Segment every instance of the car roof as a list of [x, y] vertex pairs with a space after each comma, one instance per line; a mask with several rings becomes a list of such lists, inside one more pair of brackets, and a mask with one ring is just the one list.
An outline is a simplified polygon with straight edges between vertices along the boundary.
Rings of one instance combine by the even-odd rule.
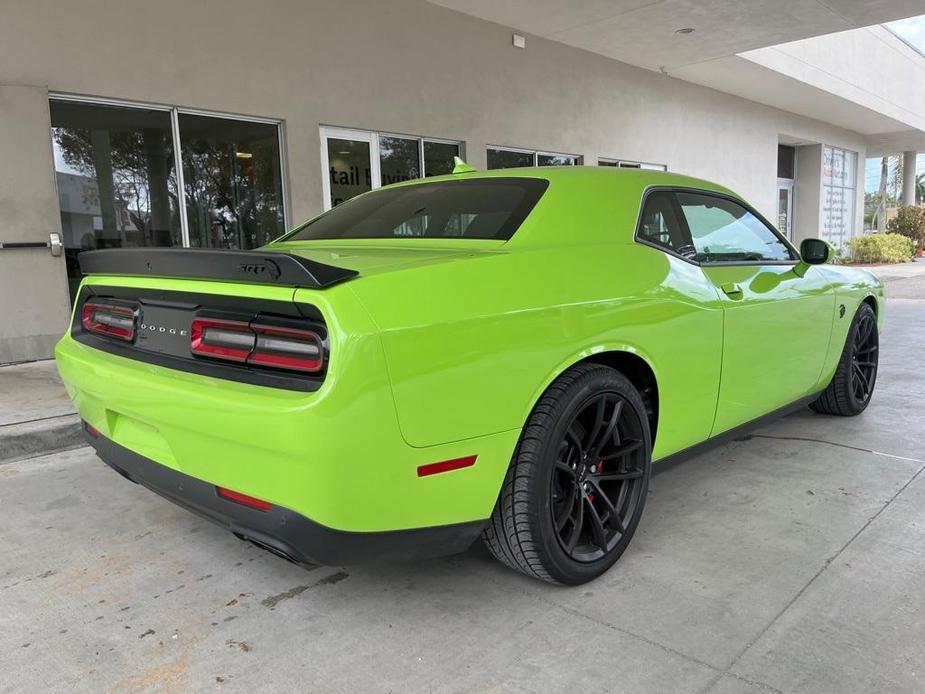
[[[602, 166], [549, 166], [545, 167], [527, 167], [481, 170], [433, 177], [423, 180], [430, 181], [488, 178], [524, 177], [544, 179], [552, 182], [574, 182], [596, 184], [603, 181], [609, 184], [617, 183], [621, 185], [643, 188], [655, 186], [674, 186], [714, 191], [738, 197], [733, 191], [714, 182], [678, 173], [649, 169]], [[403, 182], [397, 185], [404, 185], [423, 182], [418, 180]]]
[[558, 166], [554, 167], [529, 167], [473, 171], [393, 184], [400, 186], [426, 184], [432, 182], [459, 180], [489, 180], [495, 178], [527, 178], [549, 180], [549, 187], [528, 217], [507, 244], [511, 246], [612, 242], [633, 243], [643, 193], [648, 189], [664, 187], [697, 189], [740, 197], [727, 188], [709, 181], [681, 174], [656, 170], [597, 166]]

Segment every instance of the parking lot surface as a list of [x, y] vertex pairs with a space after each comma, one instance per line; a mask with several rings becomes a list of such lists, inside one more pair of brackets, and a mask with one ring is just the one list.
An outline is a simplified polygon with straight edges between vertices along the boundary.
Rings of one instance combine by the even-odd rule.
[[462, 555], [415, 564], [304, 569], [261, 551], [116, 475], [86, 448], [0, 465], [0, 691], [471, 692], [925, 692], [925, 445], [925, 376], [921, 364], [925, 333], [925, 300], [890, 300], [877, 389], [870, 409], [858, 419], [839, 419], [801, 411], [654, 476], [646, 511], [637, 536], [618, 565], [598, 581], [578, 588], [551, 587], [522, 577], [496, 564], [479, 545]]

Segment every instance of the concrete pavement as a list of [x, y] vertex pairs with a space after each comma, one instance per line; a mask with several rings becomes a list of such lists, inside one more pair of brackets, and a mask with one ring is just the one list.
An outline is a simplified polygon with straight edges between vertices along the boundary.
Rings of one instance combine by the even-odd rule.
[[79, 421], [74, 408], [58, 376], [54, 361], [49, 360], [13, 365], [0, 365], [0, 463], [6, 461], [73, 447], [81, 443]]
[[862, 417], [848, 419], [824, 417], [805, 410], [655, 476], [641, 529], [619, 565], [593, 584], [571, 589], [546, 586], [505, 570], [477, 546], [461, 556], [413, 564], [302, 570], [251, 546], [115, 475], [84, 448], [0, 465], [0, 692], [71, 691], [565, 692], [925, 692], [925, 448], [923, 441], [925, 374], [919, 365], [925, 337], [925, 300], [889, 301], [879, 381], [872, 405]]
[[894, 265], [880, 266], [874, 266], [867, 268], [878, 275], [885, 284], [888, 298], [919, 299], [925, 297], [925, 258], [920, 258], [913, 262]]

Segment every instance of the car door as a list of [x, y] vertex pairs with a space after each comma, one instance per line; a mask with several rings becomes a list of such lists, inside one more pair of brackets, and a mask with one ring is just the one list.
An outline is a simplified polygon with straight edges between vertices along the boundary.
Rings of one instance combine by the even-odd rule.
[[659, 429], [653, 459], [658, 459], [702, 442], [709, 437], [713, 426], [721, 368], [723, 329], [723, 309], [712, 283], [693, 259], [694, 249], [672, 192], [664, 189], [650, 189], [644, 198], [635, 239], [649, 248], [640, 257], [641, 262], [650, 252], [659, 252], [662, 261], [639, 263], [655, 270], [659, 283], [646, 293], [647, 312], [653, 323], [646, 329], [647, 349], [659, 373], [659, 419], [666, 424]]
[[795, 271], [799, 255], [765, 220], [738, 200], [728, 196], [696, 191], [676, 191], [676, 200], [690, 232], [695, 258], [714, 285], [724, 308], [723, 353], [720, 387], [712, 434], [716, 435], [811, 394], [818, 385], [831, 334], [835, 296], [825, 274], [811, 266], [804, 273]]

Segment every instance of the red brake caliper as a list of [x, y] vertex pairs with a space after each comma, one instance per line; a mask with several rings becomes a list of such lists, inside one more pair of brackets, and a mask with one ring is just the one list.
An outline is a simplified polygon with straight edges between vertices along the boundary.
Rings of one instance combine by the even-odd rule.
[[[603, 459], [599, 459], [597, 463], [597, 474], [601, 474], [603, 466]], [[589, 500], [594, 503], [596, 497], [594, 492], [590, 492], [588, 495]]]

